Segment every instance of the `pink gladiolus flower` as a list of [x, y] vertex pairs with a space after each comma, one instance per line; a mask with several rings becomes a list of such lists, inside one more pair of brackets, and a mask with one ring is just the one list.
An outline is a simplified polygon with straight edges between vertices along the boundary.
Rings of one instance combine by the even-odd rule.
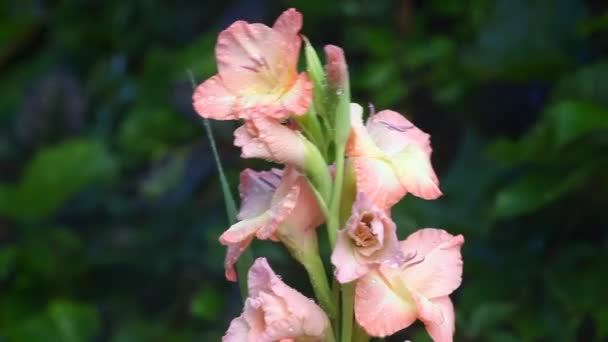
[[364, 127], [362, 119], [362, 108], [357, 104], [351, 104], [352, 131], [347, 146], [347, 154], [350, 158], [356, 173], [357, 189], [367, 194], [373, 202], [381, 208], [387, 209], [396, 203], [408, 192], [425, 199], [435, 199], [442, 194], [438, 186], [438, 180], [430, 162], [431, 148], [429, 135], [419, 129], [398, 113], [390, 110], [383, 110], [370, 117]]
[[324, 337], [329, 325], [328, 318], [320, 307], [297, 291], [287, 285], [273, 272], [265, 258], [258, 258], [250, 269], [248, 275], [249, 296], [246, 300], [243, 313], [232, 321], [222, 340], [226, 342], [249, 342], [300, 341], [324, 341]]
[[364, 193], [359, 193], [352, 209], [352, 213], [346, 224], [345, 228], [339, 231], [336, 244], [331, 257], [332, 264], [336, 267], [336, 279], [341, 283], [347, 283], [357, 279], [382, 264], [390, 265], [390, 267], [399, 267], [405, 260], [400, 248], [396, 233], [396, 226], [390, 217], [383, 211], [374, 206], [366, 197]]
[[460, 249], [464, 241], [463, 235], [453, 236], [444, 230], [425, 228], [414, 233], [401, 243], [402, 253], [410, 255], [410, 260], [397, 269], [383, 266], [361, 278], [356, 284], [355, 295], [355, 314], [357, 322], [371, 335], [382, 337], [392, 334], [411, 325], [418, 319], [422, 321], [431, 337], [437, 342], [452, 342], [455, 327], [454, 310], [449, 295], [460, 286], [463, 266]]
[[[312, 240], [315, 233], [314, 229], [323, 222], [323, 216], [319, 208], [314, 195], [305, 177], [293, 168], [288, 167], [284, 171], [276, 169], [259, 172], [248, 169], [241, 171], [239, 191], [242, 202], [238, 217], [240, 221], [233, 225], [221, 235], [219, 239], [220, 243], [228, 247], [225, 263], [225, 271], [227, 280], [236, 281], [237, 276], [233, 266], [242, 253], [249, 245], [254, 237], [263, 240], [279, 241], [283, 237], [292, 239], [295, 234], [303, 245], [309, 240]], [[316, 244], [316, 235], [313, 240]]]
[[301, 43], [299, 32], [302, 26], [302, 15], [294, 9], [289, 9], [281, 14], [272, 28], [258, 23], [250, 24], [244, 21], [237, 21], [220, 33], [215, 50], [219, 73], [198, 86], [193, 95], [194, 108], [201, 117], [222, 120], [249, 119], [255, 117], [269, 117], [282, 120], [292, 114], [301, 115], [307, 111], [312, 95], [312, 85], [306, 73], [298, 74], [297, 67]]
[[273, 162], [295, 166], [300, 169], [304, 168], [306, 149], [304, 139], [299, 132], [288, 127], [272, 119], [258, 118], [259, 119], [248, 120], [234, 132], [235, 139], [234, 144], [242, 149], [241, 157], [246, 158], [258, 158]]

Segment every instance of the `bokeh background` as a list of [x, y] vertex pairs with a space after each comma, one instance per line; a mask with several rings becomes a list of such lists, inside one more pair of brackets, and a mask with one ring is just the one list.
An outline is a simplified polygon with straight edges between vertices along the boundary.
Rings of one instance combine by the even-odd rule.
[[[238, 287], [224, 280], [222, 264], [224, 250], [216, 240], [227, 224], [217, 173], [202, 124], [192, 109], [188, 69], [201, 81], [215, 72], [213, 49], [217, 33], [236, 19], [269, 23], [286, 7], [296, 7], [305, 14], [304, 32], [319, 49], [328, 42], [344, 47], [349, 61], [354, 101], [404, 112], [420, 127], [433, 135], [433, 161], [442, 181], [443, 198], [427, 202], [409, 196], [392, 212], [402, 238], [419, 227], [440, 227], [466, 236], [464, 284], [453, 296], [457, 310], [456, 341], [608, 341], [608, 6], [604, 0], [370, 0], [226, 1], [10, 0], [0, 4], [0, 341], [217, 341], [241, 308]], [[232, 131], [237, 123], [212, 123], [233, 191], [239, 171], [245, 167], [266, 168], [266, 163], [239, 160], [239, 151], [232, 146]], [[303, 272], [277, 244], [254, 243], [254, 254], [270, 256], [272, 266], [293, 286], [310, 294]], [[422, 326], [417, 324], [392, 340], [428, 341]]]

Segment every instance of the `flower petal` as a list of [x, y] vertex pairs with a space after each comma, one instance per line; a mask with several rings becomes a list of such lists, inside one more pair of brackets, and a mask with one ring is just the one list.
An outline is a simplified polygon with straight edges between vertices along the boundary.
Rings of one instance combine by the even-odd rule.
[[372, 271], [357, 281], [355, 292], [355, 300], [354, 309], [357, 322], [366, 330], [369, 335], [377, 337], [385, 337], [409, 326], [415, 322], [417, 315], [416, 305], [412, 300], [408, 300], [396, 294], [378, 271]]
[[348, 283], [368, 273], [371, 269], [366, 263], [359, 263], [355, 254], [356, 253], [348, 235], [345, 229], [338, 231], [336, 243], [331, 256], [331, 261], [335, 268], [335, 277], [341, 284]]
[[442, 193], [438, 186], [439, 182], [437, 177], [432, 167], [429, 154], [425, 153], [423, 149], [419, 146], [411, 144], [398, 154], [394, 155], [392, 159], [399, 176], [400, 181], [407, 190], [409, 192], [418, 197], [429, 200], [435, 199], [441, 196]]
[[249, 326], [243, 317], [239, 316], [231, 321], [230, 325], [224, 336], [222, 338], [222, 342], [239, 342], [248, 341], [249, 334], [249, 330], [250, 330]]
[[312, 83], [306, 73], [300, 73], [293, 84], [288, 91], [283, 94], [280, 100], [281, 105], [276, 108], [267, 109], [268, 115], [275, 118], [282, 118], [287, 116], [291, 113], [298, 115], [302, 115], [306, 113], [312, 100], [312, 90], [313, 88]]
[[273, 29], [287, 36], [297, 36], [302, 28], [303, 24], [303, 18], [302, 14], [295, 9], [291, 8], [285, 11], [278, 17], [273, 26]]
[[420, 319], [424, 322], [426, 330], [435, 342], [452, 342], [455, 329], [455, 319], [454, 308], [451, 299], [447, 296], [436, 298], [430, 301], [430, 303], [434, 308], [430, 311], [440, 313], [442, 319], [438, 320], [433, 317], [420, 316]]
[[246, 219], [238, 222], [234, 224], [225, 231], [219, 238], [219, 242], [224, 245], [228, 245], [238, 243], [247, 239], [255, 235], [257, 231], [265, 226], [272, 218], [269, 213], [264, 213], [264, 214], [250, 219]]
[[262, 214], [266, 211], [270, 209], [272, 197], [280, 183], [283, 171], [278, 169], [272, 169], [269, 171], [255, 171], [250, 169], [246, 169], [241, 172], [240, 177], [239, 192], [241, 200], [241, 207], [237, 219], [242, 220], [252, 218]]
[[460, 286], [462, 278], [462, 270], [463, 264], [460, 249], [465, 240], [462, 235], [454, 236], [443, 230], [430, 228], [426, 228], [417, 231], [412, 234], [405, 240], [401, 242], [401, 249], [404, 254], [412, 253], [416, 252], [416, 259], [420, 261], [408, 267], [402, 272], [402, 279], [408, 287], [417, 291], [427, 298], [431, 299], [439, 297], [447, 296]]
[[237, 21], [220, 33], [215, 49], [218, 66], [218, 72], [221, 76], [227, 89], [235, 93], [241, 92], [250, 94], [254, 93], [265, 94], [271, 93], [277, 84], [283, 84], [288, 77], [292, 77], [295, 70], [295, 65], [287, 65], [285, 56], [294, 53], [283, 35], [265, 25], [256, 23], [250, 24], [244, 21]]
[[293, 165], [302, 168], [304, 164], [306, 149], [300, 133], [274, 120], [263, 118], [256, 118], [258, 119], [249, 120], [235, 131], [235, 145], [242, 148], [242, 152], [241, 156], [244, 158], [259, 158], [278, 163]]
[[415, 126], [401, 114], [391, 110], [383, 110], [370, 117], [367, 122], [367, 129], [371, 138], [378, 147], [386, 153], [391, 155], [401, 150], [408, 145], [413, 144], [421, 147], [425, 153], [429, 154], [433, 151], [430, 146], [430, 136]]
[[196, 111], [201, 117], [218, 120], [235, 120], [239, 118], [239, 113], [235, 110], [237, 107], [237, 97], [227, 90], [219, 74], [215, 75], [204, 82], [197, 87], [193, 95], [193, 104]]
[[366, 194], [370, 201], [374, 203], [379, 208], [384, 209], [388, 209], [401, 200], [407, 191], [405, 187], [400, 182], [390, 164], [384, 160], [371, 157], [362, 156], [360, 157], [351, 157], [350, 160], [353, 164], [356, 176], [357, 190]]
[[[316, 305], [313, 301], [307, 298], [297, 291], [287, 285], [273, 272], [265, 258], [258, 258], [251, 267], [248, 276], [249, 293], [251, 297], [258, 297], [262, 293], [271, 294], [284, 301], [286, 310], [289, 314], [289, 319], [295, 318], [300, 320], [301, 327], [298, 335], [297, 330], [291, 331], [291, 335], [286, 335], [285, 337], [305, 335], [304, 336], [313, 336], [319, 337], [323, 336], [328, 326], [328, 321], [327, 317], [321, 308]], [[283, 323], [283, 325], [274, 325], [275, 330], [279, 326], [283, 326], [289, 329], [293, 325]], [[273, 334], [278, 332], [274, 330]]]
[[254, 237], [251, 237], [236, 243], [227, 245], [227, 251], [224, 262], [225, 274], [226, 279], [230, 281], [237, 282], [237, 274], [234, 267], [238, 259], [243, 252], [250, 244]]
[[292, 214], [299, 201], [300, 187], [297, 181], [300, 175], [295, 169], [289, 167], [284, 171], [281, 182], [272, 197], [271, 202], [270, 215], [272, 219], [255, 234], [260, 239], [267, 239], [272, 238], [288, 216]]

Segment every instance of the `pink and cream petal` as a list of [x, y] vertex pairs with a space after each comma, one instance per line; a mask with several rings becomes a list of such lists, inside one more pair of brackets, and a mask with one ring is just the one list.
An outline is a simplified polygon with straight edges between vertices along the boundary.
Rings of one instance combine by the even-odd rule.
[[441, 312], [443, 320], [439, 322], [432, 320], [426, 320], [421, 318], [425, 325], [426, 330], [435, 342], [452, 342], [455, 330], [455, 317], [454, 308], [451, 299], [446, 296], [431, 300], [432, 304]]
[[350, 157], [357, 157], [361, 156], [374, 157], [382, 157], [383, 153], [375, 144], [369, 135], [365, 126], [364, 126], [362, 117], [363, 113], [363, 108], [359, 105], [355, 103], [351, 103], [351, 133], [348, 140], [346, 148], [346, 154]]
[[269, 171], [255, 171], [251, 169], [246, 169], [241, 172], [240, 177], [239, 192], [241, 199], [241, 206], [237, 218], [240, 220], [251, 218], [261, 215], [270, 208], [273, 195], [280, 182], [282, 175], [282, 170], [277, 169], [273, 169]]
[[437, 177], [431, 165], [430, 156], [423, 151], [418, 145], [409, 144], [404, 150], [397, 154], [392, 158], [397, 173], [402, 184], [409, 192], [418, 197], [429, 200], [435, 199], [441, 196], [442, 193], [438, 186], [439, 182]]
[[249, 94], [254, 93], [264, 94], [271, 93], [274, 87], [287, 76], [287, 65], [284, 59], [285, 53], [289, 53], [284, 37], [273, 29], [263, 24], [252, 24], [242, 21], [237, 21], [219, 35], [215, 51], [218, 64], [218, 72], [221, 76], [227, 89], [236, 93], [241, 92]]
[[302, 137], [299, 132], [293, 130], [277, 121], [264, 118], [249, 120], [235, 131], [235, 145], [242, 148], [242, 152], [241, 156], [244, 158], [259, 158], [278, 163], [291, 165], [302, 168], [304, 165], [306, 150]]
[[297, 36], [302, 28], [303, 24], [303, 18], [302, 14], [295, 9], [291, 8], [282, 13], [276, 20], [273, 26], [273, 29], [281, 33], [286, 37], [290, 37]]
[[196, 88], [193, 97], [193, 104], [196, 111], [199, 115], [205, 118], [219, 120], [235, 120], [240, 117], [238, 109], [236, 96], [227, 90], [221, 78], [217, 75], [205, 81]]
[[430, 228], [426, 228], [417, 231], [412, 234], [405, 240], [401, 242], [401, 249], [405, 254], [416, 252], [416, 257], [420, 262], [414, 264], [408, 267], [403, 271], [401, 276], [407, 286], [417, 291], [428, 299], [446, 296], [452, 292], [461, 285], [463, 264], [460, 249], [465, 240], [462, 235], [454, 236], [443, 230]]
[[258, 230], [263, 228], [272, 218], [268, 213], [264, 213], [264, 214], [253, 218], [240, 221], [234, 224], [223, 233], [219, 238], [219, 242], [224, 245], [235, 244], [247, 239], [255, 235]]
[[354, 168], [356, 174], [357, 190], [366, 194], [370, 201], [374, 203], [378, 208], [387, 209], [391, 207], [404, 197], [407, 191], [403, 186], [395, 174], [392, 167], [388, 162], [375, 158], [362, 156], [351, 158]]
[[430, 136], [419, 129], [403, 116], [395, 111], [389, 110], [384, 110], [377, 113], [369, 118], [366, 125], [368, 133], [373, 141], [381, 150], [390, 155], [394, 154], [402, 150], [407, 146], [413, 144], [419, 146], [428, 156], [432, 151], [430, 145]]
[[275, 113], [269, 113], [269, 116], [277, 118], [281, 118], [286, 116], [285, 113], [291, 113], [295, 115], [302, 115], [306, 113], [312, 100], [312, 91], [313, 87], [311, 81], [306, 73], [300, 73], [293, 84], [288, 91], [283, 94], [280, 99], [281, 105], [280, 109], [275, 110]]
[[250, 329], [247, 323], [243, 317], [239, 316], [231, 321], [230, 325], [224, 336], [222, 338], [222, 342], [241, 342], [249, 340], [249, 333]]
[[417, 313], [416, 304], [411, 300], [406, 299], [396, 294], [386, 282], [384, 277], [378, 272], [374, 271], [369, 273], [356, 282], [354, 311], [356, 319], [360, 326], [364, 328], [369, 335], [376, 337], [384, 337], [392, 334], [409, 326], [414, 323], [417, 317]]
[[238, 259], [243, 252], [250, 244], [254, 237], [251, 237], [236, 243], [227, 245], [227, 251], [224, 262], [225, 274], [226, 279], [233, 282], [237, 281], [237, 274], [234, 267]]
[[339, 231], [334, 249], [331, 256], [331, 261], [335, 268], [335, 276], [339, 283], [348, 283], [361, 277], [369, 272], [370, 268], [368, 265], [361, 263], [357, 260], [356, 252], [345, 229]]

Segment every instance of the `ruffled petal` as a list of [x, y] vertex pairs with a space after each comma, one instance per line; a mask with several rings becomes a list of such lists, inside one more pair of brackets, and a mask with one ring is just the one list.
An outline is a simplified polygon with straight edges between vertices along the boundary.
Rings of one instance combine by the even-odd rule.
[[241, 172], [240, 177], [239, 192], [241, 200], [241, 207], [237, 219], [242, 220], [255, 217], [262, 214], [266, 211], [270, 209], [271, 204], [271, 200], [281, 180], [282, 174], [282, 170], [276, 169], [272, 169], [269, 171], [255, 171], [250, 169], [246, 169]]
[[358, 156], [374, 157], [378, 158], [383, 156], [383, 152], [377, 147], [369, 135], [365, 126], [364, 126], [362, 117], [363, 113], [363, 109], [359, 104], [351, 103], [351, 133], [348, 140], [346, 148], [346, 154], [350, 157], [360, 157]]
[[[287, 315], [282, 323], [277, 316], [273, 316], [273, 329], [286, 328], [288, 332], [292, 328], [291, 334], [286, 334], [283, 338], [302, 336], [323, 337], [328, 326], [328, 318], [320, 307], [297, 291], [287, 285], [273, 272], [265, 258], [257, 258], [250, 270], [248, 276], [249, 293], [251, 297], [257, 297], [264, 293], [274, 296], [284, 302]], [[280, 335], [280, 331], [275, 330], [271, 332], [275, 336]], [[294, 319], [298, 321], [299, 328], [294, 328]], [[281, 303], [280, 301], [273, 301], [274, 304]], [[274, 313], [279, 312], [275, 310]]]
[[217, 75], [205, 81], [197, 87], [193, 95], [193, 104], [196, 111], [199, 115], [205, 118], [219, 120], [235, 120], [239, 118], [239, 115], [236, 96], [231, 93], [226, 88], [221, 78]]
[[336, 269], [335, 275], [337, 280], [342, 283], [350, 282], [366, 274], [373, 269], [381, 265], [397, 268], [406, 261], [400, 249], [396, 233], [396, 226], [387, 214], [373, 205], [367, 198], [365, 193], [359, 192], [352, 208], [351, 215], [347, 221], [344, 229], [339, 231], [337, 241], [332, 254], [331, 260]]
[[384, 209], [388, 209], [401, 200], [408, 190], [402, 185], [390, 164], [385, 160], [364, 156], [350, 158], [354, 168], [356, 176], [357, 190], [366, 194], [370, 201], [374, 203], [379, 208]]
[[222, 342], [239, 342], [248, 341], [249, 333], [250, 329], [249, 326], [243, 317], [239, 316], [231, 321], [230, 325], [224, 336], [222, 338]]
[[392, 158], [394, 164], [398, 174], [400, 181], [407, 190], [409, 192], [418, 197], [429, 200], [435, 199], [441, 196], [442, 193], [438, 186], [439, 182], [437, 177], [432, 167], [430, 159], [430, 155], [424, 152], [423, 148], [416, 145], [411, 144]]
[[280, 99], [281, 107], [274, 109], [274, 112], [268, 115], [277, 118], [281, 118], [286, 116], [285, 113], [292, 113], [296, 115], [302, 115], [306, 113], [312, 100], [312, 93], [313, 87], [311, 81], [306, 73], [300, 73], [295, 81], [288, 91], [283, 94]]
[[290, 73], [295, 73], [295, 66], [286, 65], [285, 55], [294, 54], [284, 36], [266, 25], [254, 23], [250, 24], [244, 21], [237, 21], [220, 33], [215, 49], [219, 72], [227, 89], [235, 93], [258, 94], [262, 95], [272, 93], [276, 85], [283, 85]]
[[432, 151], [430, 144], [430, 136], [426, 133], [419, 129], [403, 116], [395, 111], [389, 110], [383, 110], [371, 116], [368, 120], [366, 125], [368, 133], [374, 142], [381, 150], [390, 155], [397, 153], [407, 146], [413, 144], [418, 146], [426, 153], [430, 155]]
[[250, 237], [239, 242], [227, 245], [227, 251], [224, 262], [225, 274], [226, 279], [230, 281], [237, 282], [237, 274], [234, 267], [238, 259], [243, 252], [250, 244], [254, 237]]
[[416, 304], [410, 299], [397, 295], [385, 281], [385, 278], [381, 276], [379, 272], [373, 271], [358, 280], [356, 285], [354, 310], [356, 319], [360, 326], [364, 328], [369, 335], [377, 337], [385, 337], [409, 326], [415, 322], [417, 315]]
[[284, 125], [274, 120], [263, 118], [256, 118], [258, 119], [249, 120], [235, 131], [235, 145], [242, 148], [242, 152], [241, 156], [244, 158], [258, 158], [282, 164], [292, 165], [301, 168], [304, 166], [306, 148], [299, 132], [295, 131]]
[[238, 243], [251, 237], [255, 235], [257, 231], [267, 225], [272, 218], [268, 212], [253, 218], [240, 221], [234, 224], [225, 231], [219, 238], [219, 242], [224, 245], [228, 245]]
[[454, 236], [443, 230], [430, 228], [426, 228], [417, 231], [412, 234], [405, 240], [401, 242], [401, 249], [405, 254], [410, 253], [416, 253], [416, 258], [418, 261], [404, 270], [401, 275], [403, 280], [408, 287], [417, 291], [427, 298], [431, 299], [439, 297], [447, 296], [460, 286], [462, 278], [462, 272], [463, 264], [460, 249], [465, 240], [462, 235]]
[[303, 18], [302, 14], [295, 9], [291, 8], [286, 10], [278, 17], [273, 26], [273, 29], [279, 32], [287, 37], [297, 36], [302, 28], [303, 24]]
[[455, 319], [454, 308], [451, 300], [448, 296], [436, 298], [425, 303], [427, 307], [423, 312], [426, 314], [421, 314], [419, 318], [424, 322], [426, 330], [435, 342], [452, 342], [455, 329]]
[[256, 236], [260, 239], [268, 239], [274, 237], [275, 233], [289, 216], [293, 213], [294, 209], [298, 204], [300, 191], [300, 187], [297, 183], [297, 180], [300, 175], [295, 169], [288, 167], [284, 172], [281, 182], [273, 195], [271, 202], [270, 214], [272, 218], [264, 227], [257, 232]]
[[346, 230], [343, 229], [338, 232], [336, 243], [331, 256], [331, 261], [335, 268], [335, 276], [339, 283], [348, 283], [366, 274], [370, 271], [370, 267], [364, 263], [360, 263], [357, 259], [354, 248]]

